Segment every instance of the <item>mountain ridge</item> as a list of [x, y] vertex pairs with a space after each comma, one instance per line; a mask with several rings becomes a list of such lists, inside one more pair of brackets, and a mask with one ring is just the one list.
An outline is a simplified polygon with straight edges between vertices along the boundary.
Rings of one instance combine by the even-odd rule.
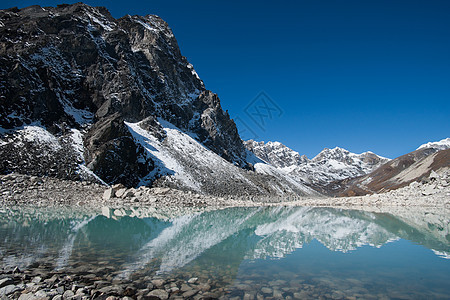
[[247, 148], [260, 158], [285, 172], [297, 180], [318, 189], [324, 187], [334, 181], [361, 176], [370, 172], [389, 160], [389, 159], [379, 156], [369, 151], [359, 154], [352, 153], [345, 149], [338, 147], [332, 149], [326, 148], [324, 149], [312, 159], [308, 159], [305, 155], [301, 155], [297, 152], [278, 142], [257, 142], [250, 140], [244, 142]]
[[[247, 151], [228, 112], [223, 110], [218, 96], [207, 89], [193, 67], [182, 54], [170, 27], [158, 16], [126, 16], [116, 19], [104, 8], [77, 3], [44, 8], [36, 5], [20, 9], [15, 8], [0, 10], [0, 74], [0, 139], [0, 173], [22, 172], [32, 175], [57, 177], [62, 179], [99, 181], [111, 185], [119, 183], [129, 187], [143, 185], [172, 185], [176, 180], [180, 189], [192, 189], [197, 192], [227, 194], [251, 192], [260, 195], [298, 194], [317, 195], [315, 191], [285, 176], [269, 165], [260, 167], [258, 173], [248, 161], [261, 163]], [[196, 183], [176, 179], [179, 174], [192, 178]], [[209, 165], [196, 165], [192, 162], [204, 163], [203, 158], [208, 158]], [[223, 173], [221, 179], [213, 173]], [[157, 145], [161, 151], [153, 151]], [[180, 139], [174, 142], [174, 135]], [[214, 170], [215, 165], [223, 167]]]

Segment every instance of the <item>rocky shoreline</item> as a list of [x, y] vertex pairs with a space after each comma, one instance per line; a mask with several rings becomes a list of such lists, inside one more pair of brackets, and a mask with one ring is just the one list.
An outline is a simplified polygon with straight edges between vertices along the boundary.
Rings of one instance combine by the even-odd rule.
[[3, 269], [0, 275], [0, 299], [41, 300], [50, 299], [55, 300], [70, 299], [74, 300], [103, 299], [113, 300], [120, 299], [125, 300], [142, 299], [217, 299], [224, 295], [224, 289], [216, 286], [207, 278], [200, 279], [196, 277], [186, 279], [164, 278], [157, 276], [146, 276], [130, 279], [120, 279], [116, 276], [114, 267], [106, 265], [102, 267], [93, 268], [83, 265], [58, 271], [51, 263], [35, 262], [25, 270], [21, 270], [17, 267], [13, 269]]
[[156, 188], [140, 187], [136, 189], [132, 188], [127, 188], [120, 184], [109, 187], [95, 183], [63, 180], [50, 177], [38, 177], [14, 173], [6, 175], [0, 175], [0, 193], [3, 205], [29, 205], [40, 206], [55, 205], [60, 206], [113, 207], [131, 206], [136, 207], [144, 206], [157, 207], [206, 207], [215, 208], [226, 207], [290, 205], [307, 206], [343, 206], [347, 207], [370, 206], [410, 206], [433, 207], [450, 207], [450, 171], [446, 170], [438, 174], [433, 172], [427, 180], [420, 182], [414, 182], [403, 188], [379, 194], [349, 197], [319, 197], [275, 196], [271, 197], [251, 196], [240, 197], [232, 196], [218, 197], [169, 188]]
[[[68, 181], [47, 177], [37, 177], [19, 174], [0, 175], [0, 191], [3, 207], [38, 206], [76, 207], [96, 210], [109, 217], [121, 217], [125, 211], [122, 207], [135, 207], [145, 209], [162, 209], [162, 213], [167, 212], [167, 217], [188, 210], [205, 210], [239, 206], [332, 206], [370, 210], [376, 210], [405, 209], [410, 206], [421, 207], [425, 209], [446, 210], [450, 208], [450, 173], [446, 171], [438, 174], [432, 173], [429, 179], [421, 182], [415, 182], [404, 188], [385, 193], [359, 197], [327, 198], [323, 197], [311, 198], [287, 198], [277, 197], [269, 198], [249, 197], [245, 198], [229, 197], [216, 197], [168, 188], [146, 188], [130, 189], [120, 185], [109, 187], [93, 183]], [[135, 274], [129, 279], [120, 278], [115, 269], [107, 264], [103, 266], [72, 265], [60, 271], [52, 262], [53, 257], [33, 263], [22, 270], [17, 267], [3, 266], [0, 275], [0, 299], [46, 299], [50, 300], [71, 299], [109, 299], [238, 299], [275, 299], [282, 294], [288, 299], [297, 299], [308, 298], [304, 291], [308, 291], [309, 298], [321, 295], [325, 298], [342, 299], [331, 291], [301, 283], [305, 288], [302, 294], [289, 291], [281, 292], [275, 287], [260, 287], [257, 292], [243, 289], [238, 292], [227, 288], [232, 282], [226, 284], [227, 278], [213, 279], [211, 274], [172, 274], [167, 278], [157, 274], [150, 276], [145, 273]], [[133, 210], [137, 215], [139, 209]]]

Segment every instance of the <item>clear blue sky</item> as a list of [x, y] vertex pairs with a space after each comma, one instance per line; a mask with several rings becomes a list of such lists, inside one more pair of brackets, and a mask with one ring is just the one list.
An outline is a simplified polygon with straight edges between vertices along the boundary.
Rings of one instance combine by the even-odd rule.
[[[128, 14], [157, 14], [167, 21], [173, 30], [183, 53], [194, 66], [208, 88], [219, 95], [224, 109], [228, 109], [232, 117], [237, 119], [241, 130], [245, 130], [244, 123], [253, 130], [260, 141], [277, 140], [309, 157], [316, 155], [322, 148], [339, 146], [358, 153], [368, 150], [392, 158], [410, 152], [423, 143], [450, 137], [450, 0], [399, 1], [392, 0], [276, 1], [169, 1], [165, 0], [151, 1], [91, 1], [85, 2], [94, 6], [106, 6], [115, 18]], [[277, 112], [259, 128], [244, 110], [261, 91], [265, 92], [282, 112], [281, 117]], [[60, 1], [12, 1], [1, 2], [1, 8], [14, 6], [23, 7], [34, 4], [49, 6]], [[248, 129], [244, 136], [249, 137]]]

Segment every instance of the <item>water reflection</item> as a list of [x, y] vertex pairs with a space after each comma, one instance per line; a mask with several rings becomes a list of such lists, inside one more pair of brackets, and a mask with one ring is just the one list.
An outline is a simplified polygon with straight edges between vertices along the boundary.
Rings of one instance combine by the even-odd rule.
[[154, 209], [104, 209], [100, 211], [79, 211], [68, 209], [36, 209], [29, 208], [3, 208], [0, 212], [0, 255], [3, 266], [14, 265], [25, 266], [45, 257], [54, 260], [55, 268], [61, 268], [79, 259], [94, 265], [112, 261], [122, 270], [120, 275], [126, 277], [150, 264], [153, 272], [165, 273], [181, 268], [198, 259], [197, 265], [204, 259], [215, 265], [238, 265], [244, 260], [283, 258], [315, 240], [330, 250], [343, 252], [354, 251], [363, 246], [380, 247], [389, 242], [405, 239], [426, 247], [441, 257], [448, 258], [450, 251], [448, 215], [446, 211], [431, 212], [427, 211], [398, 210], [394, 213], [360, 211], [329, 208], [289, 207], [235, 208], [220, 210], [171, 214], [170, 212]]

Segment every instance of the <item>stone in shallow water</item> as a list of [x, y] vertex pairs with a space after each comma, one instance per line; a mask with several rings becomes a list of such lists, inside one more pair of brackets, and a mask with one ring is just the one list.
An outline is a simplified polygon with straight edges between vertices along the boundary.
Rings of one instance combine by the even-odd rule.
[[188, 285], [184, 283], [181, 285], [181, 292], [185, 292], [191, 290], [192, 288]]
[[196, 290], [190, 290], [185, 292], [181, 295], [185, 298], [188, 298], [193, 296], [199, 292]]
[[306, 291], [302, 291], [298, 293], [294, 293], [293, 295], [295, 299], [305, 299], [310, 297], [310, 296]]
[[162, 279], [155, 279], [151, 281], [151, 282], [155, 287], [160, 288], [164, 285], [165, 281]]
[[164, 300], [168, 299], [169, 295], [165, 290], [160, 289], [156, 289], [147, 294], [147, 297], [156, 297], [162, 300]]
[[278, 290], [274, 290], [273, 293], [273, 298], [278, 299], [284, 299], [282, 292]]
[[261, 292], [264, 294], [272, 294], [273, 290], [272, 292], [272, 289], [266, 287], [262, 287], [264, 288], [261, 288]]
[[190, 278], [188, 281], [189, 284], [192, 284], [197, 282], [198, 278], [196, 277], [192, 277], [194, 278]]

